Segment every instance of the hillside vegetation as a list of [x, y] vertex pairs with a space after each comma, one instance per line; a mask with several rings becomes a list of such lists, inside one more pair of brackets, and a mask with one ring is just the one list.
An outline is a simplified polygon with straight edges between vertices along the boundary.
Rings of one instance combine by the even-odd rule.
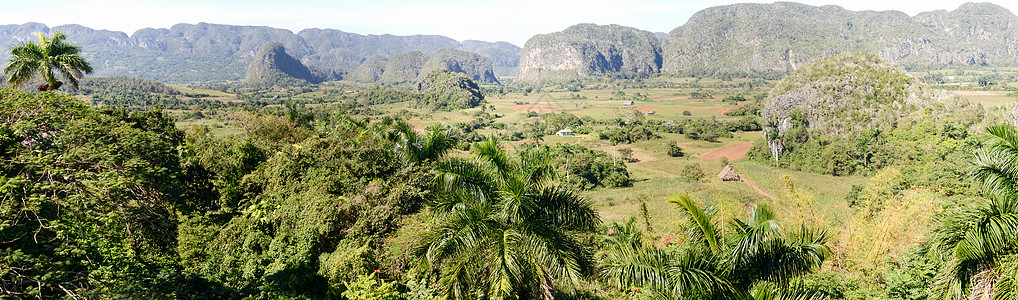
[[473, 51], [490, 59], [500, 67], [515, 68], [519, 48], [506, 42], [493, 43], [474, 41], [459, 42], [443, 36], [423, 35], [405, 36], [383, 35], [363, 35], [330, 29], [306, 29], [296, 33], [288, 30], [263, 26], [241, 26], [203, 23], [193, 24], [178, 24], [168, 28], [146, 28], [129, 35], [122, 32], [93, 29], [75, 24], [52, 27], [37, 23], [28, 23], [20, 25], [0, 25], [0, 60], [7, 61], [10, 47], [20, 41], [33, 39], [37, 33], [49, 34], [61, 30], [70, 37], [70, 41], [81, 46], [88, 59], [94, 62], [97, 76], [128, 76], [173, 83], [237, 81], [245, 77], [247, 67], [262, 45], [274, 42], [280, 42], [293, 57], [309, 66], [328, 68], [353, 69], [374, 55], [391, 56], [411, 51], [429, 53], [448, 47]]
[[637, 76], [658, 73], [700, 76], [766, 76], [775, 78], [815, 59], [836, 54], [862, 51], [876, 54], [890, 63], [923, 70], [963, 66], [1018, 67], [1018, 51], [1008, 42], [1018, 37], [1018, 17], [1003, 7], [987, 3], [967, 3], [952, 11], [923, 12], [913, 17], [898, 11], [851, 11], [832, 5], [820, 7], [788, 2], [766, 4], [739, 4], [711, 7], [696, 13], [683, 25], [677, 27], [658, 42], [653, 33], [616, 25], [599, 26], [590, 24], [574, 25], [560, 32], [533, 36], [524, 47], [516, 81], [532, 81], [547, 78], [569, 79], [576, 76], [603, 75]]
[[[435, 69], [443, 69], [464, 74], [475, 81], [485, 83], [498, 83], [490, 66], [490, 60], [477, 54], [450, 48], [445, 48], [430, 54], [413, 51], [393, 56], [386, 60], [380, 57], [374, 58], [361, 67], [355, 70], [360, 81], [366, 81], [379, 74], [377, 81], [386, 84], [394, 84], [415, 83], [423, 78], [428, 71]], [[382, 62], [386, 64], [381, 68]]]
[[778, 70], [791, 71], [794, 67], [824, 56], [857, 51], [876, 53], [886, 61], [916, 68], [934, 68], [952, 65], [1018, 66], [1018, 51], [1009, 45], [1008, 41], [1018, 37], [1018, 17], [1003, 7], [987, 3], [968, 3], [952, 11], [937, 11], [920, 13], [913, 18], [899, 11], [849, 11], [837, 6], [818, 7], [787, 2], [768, 4], [738, 4], [708, 8], [697, 13], [684, 25], [672, 30], [665, 39], [663, 46], [664, 63], [662, 69], [667, 72], [714, 73], [756, 73]]
[[[886, 167], [908, 165], [916, 176], [923, 175], [924, 180], [960, 181], [960, 174], [943, 164], [932, 163], [946, 158], [950, 165], [959, 160], [971, 134], [985, 118], [985, 109], [943, 91], [924, 86], [898, 68], [891, 66], [872, 54], [852, 53], [823, 58], [810, 63], [778, 83], [771, 91], [770, 99], [760, 113], [766, 122], [762, 139], [753, 153], [759, 157], [790, 168], [837, 175], [874, 172]], [[944, 178], [936, 179], [929, 174], [935, 170], [942, 170]]]
[[245, 81], [250, 84], [271, 84], [294, 85], [305, 83], [317, 84], [326, 81], [341, 79], [340, 75], [334, 71], [314, 68], [309, 68], [289, 55], [284, 47], [281, 43], [269, 43], [261, 47], [254, 57], [250, 65], [247, 70]]
[[[61, 30], [82, 46], [96, 66], [98, 76], [128, 76], [177, 83], [238, 80], [244, 77], [246, 67], [262, 45], [272, 42], [282, 43], [290, 55], [309, 66], [353, 70], [374, 56], [390, 57], [414, 51], [427, 54], [449, 48], [475, 53], [489, 60], [493, 74], [528, 82], [550, 79], [571, 79], [588, 76], [640, 77], [660, 73], [690, 75], [763, 75], [773, 78], [820, 57], [858, 51], [875, 53], [887, 62], [921, 70], [965, 66], [1018, 67], [1018, 51], [1008, 43], [1018, 37], [1018, 17], [1003, 7], [987, 3], [967, 3], [952, 11], [923, 12], [913, 17], [898, 11], [851, 11], [832, 5], [820, 7], [787, 2], [768, 4], [735, 4], [704, 9], [660, 39], [655, 33], [618, 25], [577, 24], [559, 32], [535, 35], [521, 48], [505, 42], [457, 41], [443, 36], [427, 35], [402, 36], [386, 35], [363, 35], [332, 29], [307, 29], [294, 33], [288, 30], [261, 26], [242, 26], [211, 24], [178, 24], [168, 28], [140, 30], [130, 35], [120, 32], [93, 29], [73, 24], [50, 28], [38, 23], [0, 26], [0, 59], [6, 59], [7, 46], [30, 38], [37, 32], [48, 33]], [[478, 71], [476, 81], [493, 82], [484, 71]], [[450, 62], [442, 62], [444, 68], [454, 70]], [[358, 76], [362, 81], [373, 76]]]
[[570, 27], [560, 32], [538, 35], [528, 40], [522, 51], [519, 70], [514, 80], [519, 81], [561, 80], [589, 76], [616, 76], [620, 77], [643, 76], [658, 73], [661, 66], [660, 43], [653, 33], [634, 28], [615, 25], [600, 26], [593, 24], [578, 24]]

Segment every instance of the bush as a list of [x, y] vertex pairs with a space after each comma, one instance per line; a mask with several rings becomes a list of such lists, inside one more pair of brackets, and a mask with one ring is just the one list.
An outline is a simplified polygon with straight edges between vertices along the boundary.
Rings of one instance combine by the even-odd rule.
[[708, 177], [699, 164], [694, 163], [683, 168], [682, 173], [683, 177], [690, 181], [699, 182], [704, 180]]
[[345, 298], [351, 300], [395, 300], [404, 299], [404, 295], [398, 291], [395, 282], [386, 282], [376, 278], [376, 272], [369, 275], [359, 275], [355, 281], [346, 283], [347, 289], [342, 294]]
[[618, 149], [617, 150], [618, 154], [623, 161], [632, 163], [633, 162], [638, 162], [639, 160], [635, 158], [632, 157], [633, 153], [633, 150], [629, 148], [620, 148]]
[[680, 157], [684, 156], [684, 154], [681, 147], [679, 147], [675, 141], [669, 141], [667, 147], [667, 155], [671, 156], [672, 157]]

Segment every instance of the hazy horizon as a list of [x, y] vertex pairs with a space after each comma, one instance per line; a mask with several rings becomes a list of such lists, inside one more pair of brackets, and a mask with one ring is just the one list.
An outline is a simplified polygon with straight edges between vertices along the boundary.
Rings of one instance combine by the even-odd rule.
[[[9, 7], [0, 13], [0, 24], [42, 23], [51, 27], [68, 24], [79, 24], [90, 28], [121, 31], [130, 35], [142, 28], [166, 28], [179, 23], [205, 23], [264, 26], [288, 29], [294, 32], [309, 28], [330, 28], [358, 34], [429, 35], [442, 35], [458, 40], [506, 41], [522, 47], [527, 39], [537, 34], [555, 32], [577, 23], [617, 24], [654, 32], [667, 32], [686, 23], [693, 14], [708, 7], [741, 3], [774, 3], [770, 1], [695, 0], [689, 1], [638, 0], [630, 1], [586, 0], [546, 1], [525, 0], [519, 1], [481, 1], [449, 0], [421, 2], [387, 0], [349, 2], [344, 1], [302, 0], [285, 2], [260, 0], [252, 1], [228, 0], [211, 2], [202, 0], [148, 1], [104, 0], [55, 0], [43, 10], [33, 6]], [[797, 2], [814, 6], [837, 5], [850, 10], [898, 10], [913, 16], [921, 12], [937, 10], [954, 10], [967, 1], [950, 0], [912, 1], [899, 2], [870, 0], [852, 1], [806, 0]], [[1018, 3], [990, 2], [1013, 11], [1018, 10]]]

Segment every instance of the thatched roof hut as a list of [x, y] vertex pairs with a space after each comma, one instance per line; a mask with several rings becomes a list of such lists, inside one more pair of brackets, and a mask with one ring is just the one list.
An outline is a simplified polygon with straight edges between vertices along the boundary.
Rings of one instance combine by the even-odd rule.
[[723, 181], [741, 181], [741, 178], [735, 170], [731, 165], [727, 165], [718, 175], [719, 179]]

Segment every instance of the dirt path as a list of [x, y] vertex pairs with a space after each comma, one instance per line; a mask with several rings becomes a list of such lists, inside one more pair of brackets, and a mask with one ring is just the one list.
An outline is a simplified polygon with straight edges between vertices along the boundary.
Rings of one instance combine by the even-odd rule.
[[520, 145], [524, 143], [534, 142], [536, 140], [532, 139], [525, 139], [523, 140], [511, 142], [503, 143], [503, 145], [509, 146], [513, 146]]
[[737, 109], [741, 106], [737, 104], [737, 105], [730, 107], [722, 111], [721, 114], [723, 115], [729, 111], [733, 109]]
[[632, 148], [633, 152], [632, 157], [636, 159], [640, 162], [650, 162], [659, 160], [658, 158], [653, 156], [649, 152], [644, 149], [640, 148]]
[[773, 200], [777, 200], [777, 198], [759, 186], [753, 181], [749, 178], [744, 175], [746, 174], [740, 174], [740, 176], [743, 182], [744, 182], [752, 188], [755, 192], [768, 198]]
[[740, 142], [721, 149], [704, 155], [699, 158], [709, 160], [718, 160], [722, 157], [726, 157], [728, 160], [732, 161], [740, 159], [746, 156], [746, 154], [751, 147], [752, 147], [752, 143], [748, 142]]

